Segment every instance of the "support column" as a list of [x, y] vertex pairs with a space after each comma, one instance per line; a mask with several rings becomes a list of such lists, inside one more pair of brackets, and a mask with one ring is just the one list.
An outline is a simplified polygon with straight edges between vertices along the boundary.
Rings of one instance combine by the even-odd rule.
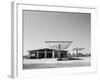
[[39, 51], [37, 51], [36, 55], [36, 59], [38, 59]]
[[61, 55], [60, 51], [61, 47], [60, 43], [58, 46], [59, 46], [58, 55], [58, 59], [62, 58], [61, 57], [60, 55]]
[[30, 52], [28, 52], [29, 58], [31, 58], [31, 56]]
[[44, 51], [45, 54], [45, 58], [47, 58], [47, 50]]
[[76, 50], [77, 58], [78, 56], [78, 47]]
[[54, 58], [54, 49], [52, 52], [52, 58]]

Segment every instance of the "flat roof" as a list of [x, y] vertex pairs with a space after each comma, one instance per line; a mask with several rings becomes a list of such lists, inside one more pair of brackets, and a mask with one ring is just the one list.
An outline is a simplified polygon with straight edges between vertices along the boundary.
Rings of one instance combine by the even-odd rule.
[[[27, 51], [29, 52], [41, 50], [50, 50], [59, 51], [57, 49], [53, 49], [47, 48], [40, 48], [42, 49], [31, 50]], [[62, 51], [68, 51], [66, 50], [59, 50]]]

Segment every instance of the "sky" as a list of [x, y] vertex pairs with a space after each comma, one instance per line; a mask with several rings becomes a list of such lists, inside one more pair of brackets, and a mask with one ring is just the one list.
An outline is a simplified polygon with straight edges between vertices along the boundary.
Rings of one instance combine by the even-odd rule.
[[46, 43], [44, 42], [47, 41], [72, 41], [72, 43], [68, 49], [70, 53], [72, 49], [76, 47], [81, 48], [85, 48], [84, 53], [90, 53], [91, 43], [90, 45], [91, 41], [91, 14], [89, 13], [82, 13], [66, 12], [43, 11], [25, 10], [23, 12], [23, 31], [24, 39], [23, 37], [24, 45], [23, 43], [24, 48], [22, 49], [24, 49], [24, 53], [26, 54], [28, 50], [32, 50], [37, 49], [44, 48], [48, 47]]

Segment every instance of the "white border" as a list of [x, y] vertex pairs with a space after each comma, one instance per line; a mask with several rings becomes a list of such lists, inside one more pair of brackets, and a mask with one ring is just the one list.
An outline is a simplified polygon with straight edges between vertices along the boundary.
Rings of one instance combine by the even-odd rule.
[[[16, 78], [21, 77], [19, 78], [24, 77], [39, 77], [53, 75], [51, 76], [58, 75], [64, 75], [72, 73], [79, 73], [83, 72], [81, 73], [88, 72], [95, 72], [96, 70], [96, 56], [95, 49], [96, 51], [95, 46], [96, 48], [95, 43], [94, 37], [95, 35], [96, 18], [96, 8], [92, 8], [80, 7], [62, 6], [58, 6], [48, 5], [38, 5], [34, 4], [34, 5], [32, 4], [18, 3], [15, 2], [11, 4], [13, 4], [13, 14], [12, 12], [13, 16], [12, 20], [13, 24], [12, 23], [13, 30], [13, 34], [15, 34], [11, 37], [13, 37], [13, 47], [14, 47], [12, 51], [12, 61], [13, 59], [12, 65], [13, 63], [12, 68], [12, 77]], [[22, 10], [37, 10], [52, 11], [67, 12], [71, 12], [86, 13], [91, 13], [91, 35], [92, 33], [91, 40], [91, 55], [92, 53], [91, 60], [91, 65], [92, 63], [91, 67], [83, 67], [67, 68], [63, 68], [47, 69], [43, 69], [23, 70], [22, 67], [22, 36], [23, 38], [22, 31]]]

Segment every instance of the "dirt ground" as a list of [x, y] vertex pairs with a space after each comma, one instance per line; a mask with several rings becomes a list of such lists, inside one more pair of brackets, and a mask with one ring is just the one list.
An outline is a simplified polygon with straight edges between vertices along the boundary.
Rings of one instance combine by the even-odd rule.
[[81, 59], [83, 60], [74, 60], [62, 61], [50, 62], [42, 63], [38, 63], [34, 60], [31, 60], [27, 61], [29, 60], [24, 60], [23, 69], [35, 69], [48, 68], [52, 68], [65, 67], [78, 67], [91, 66], [91, 62], [90, 57], [82, 57]]

